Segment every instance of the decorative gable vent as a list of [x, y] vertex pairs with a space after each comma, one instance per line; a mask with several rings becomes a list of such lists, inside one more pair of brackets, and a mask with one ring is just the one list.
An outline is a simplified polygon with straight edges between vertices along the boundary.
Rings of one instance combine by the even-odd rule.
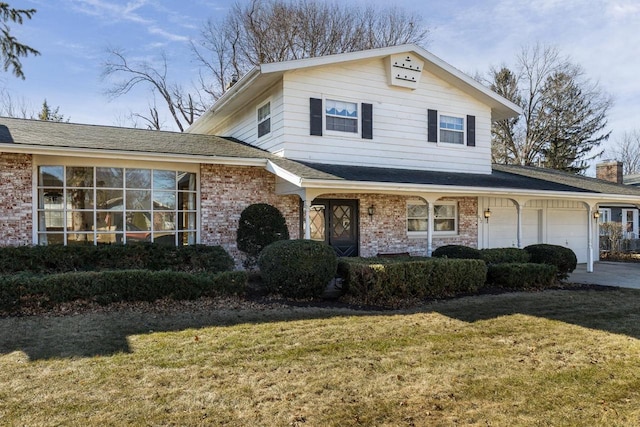
[[417, 89], [425, 62], [416, 56], [411, 54], [396, 54], [388, 57], [388, 64], [389, 84], [393, 86], [398, 86], [413, 89]]

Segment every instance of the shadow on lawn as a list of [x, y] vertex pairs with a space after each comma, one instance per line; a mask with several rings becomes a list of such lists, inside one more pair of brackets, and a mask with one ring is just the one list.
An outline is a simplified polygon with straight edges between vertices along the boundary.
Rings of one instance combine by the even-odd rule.
[[103, 356], [131, 352], [128, 337], [132, 335], [160, 332], [167, 332], [215, 326], [228, 326], [245, 323], [256, 323], [362, 315], [373, 316], [396, 315], [400, 313], [437, 313], [470, 323], [515, 314], [522, 314], [556, 320], [588, 328], [640, 338], [640, 290], [605, 288], [593, 288], [588, 291], [567, 290], [525, 293], [513, 293], [460, 298], [428, 304], [421, 308], [403, 311], [365, 311], [329, 304], [319, 306], [287, 306], [276, 308], [223, 309], [208, 307], [190, 309], [165, 311], [124, 310], [109, 312], [87, 313], [68, 316], [51, 316], [12, 317], [0, 319], [0, 355], [18, 351], [24, 351], [31, 360], [58, 358]]

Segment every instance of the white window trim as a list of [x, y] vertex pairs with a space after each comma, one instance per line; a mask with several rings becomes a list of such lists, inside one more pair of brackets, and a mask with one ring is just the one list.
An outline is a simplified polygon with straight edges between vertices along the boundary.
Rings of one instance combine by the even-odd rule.
[[[361, 135], [362, 105], [362, 101], [340, 96], [325, 96], [323, 99], [322, 122], [324, 135], [348, 138], [361, 139]], [[357, 118], [356, 133], [331, 130], [327, 129], [326, 111], [327, 101], [333, 101], [353, 103], [356, 104], [357, 112]]]
[[438, 205], [442, 206], [443, 205], [450, 206], [454, 206], [454, 230], [448, 231], [438, 231], [434, 229], [434, 236], [457, 236], [459, 233], [459, 216], [458, 203], [454, 201], [443, 201], [434, 203], [434, 228], [435, 226], [435, 221], [437, 218], [435, 215], [435, 206]]
[[[258, 140], [262, 140], [267, 138], [271, 136], [273, 131], [273, 109], [271, 103], [271, 98], [269, 98], [257, 105], [255, 112], [256, 124], [256, 136]], [[270, 120], [270, 127], [269, 132], [266, 133], [260, 137], [258, 128], [261, 123], [258, 119], [259, 115], [259, 110], [267, 104], [271, 105], [270, 106], [270, 112], [268, 117]]]
[[[438, 109], [437, 124], [437, 134], [438, 144], [443, 144], [447, 147], [467, 148], [467, 124], [466, 115], [454, 114], [456, 113], [440, 112]], [[458, 119], [462, 119], [463, 127], [462, 131], [453, 130], [447, 129], [443, 129], [440, 127], [441, 121], [442, 116], [455, 118]], [[446, 130], [454, 132], [458, 132], [462, 133], [462, 144], [445, 142], [441, 140], [441, 130]]]
[[[410, 238], [424, 238], [428, 237], [428, 230], [422, 231], [408, 231], [409, 219], [409, 205], [419, 205], [428, 206], [424, 201], [416, 200], [408, 200], [406, 207], [406, 224], [405, 228], [407, 231], [407, 236]], [[428, 227], [428, 212], [427, 215], [424, 219], [426, 219], [427, 223], [427, 229]]]
[[[623, 232], [623, 238], [632, 239], [638, 239], [639, 214], [637, 209], [633, 208], [629, 209], [624, 207], [621, 212], [621, 220]], [[627, 232], [627, 217], [626, 219], [628, 213], [631, 213], [632, 219], [631, 221], [632, 225], [632, 230]]]
[[32, 197], [34, 201], [32, 204], [32, 217], [34, 220], [32, 230], [32, 244], [37, 245], [39, 241], [38, 204], [38, 170], [40, 166], [65, 166], [69, 167], [80, 166], [100, 167], [133, 168], [168, 170], [172, 170], [195, 173], [196, 179], [196, 244], [201, 244], [201, 214], [202, 210], [201, 205], [200, 164], [173, 162], [139, 161], [135, 160], [106, 159], [79, 157], [66, 157], [43, 155], [38, 154], [33, 156], [32, 169]]
[[[435, 225], [435, 206], [439, 206], [446, 205], [454, 207], [454, 230], [450, 231], [438, 231], [434, 229], [433, 234], [434, 237], [454, 237], [459, 235], [459, 217], [458, 202], [454, 201], [442, 201], [440, 202], [435, 202], [433, 211], [434, 213], [434, 227]], [[425, 202], [411, 200], [407, 202], [406, 215], [406, 223], [407, 237], [412, 238], [427, 238], [429, 233], [428, 231], [408, 231], [408, 222], [409, 218], [408, 213], [408, 209], [409, 205], [426, 204]], [[427, 223], [428, 221], [428, 215], [427, 217]]]

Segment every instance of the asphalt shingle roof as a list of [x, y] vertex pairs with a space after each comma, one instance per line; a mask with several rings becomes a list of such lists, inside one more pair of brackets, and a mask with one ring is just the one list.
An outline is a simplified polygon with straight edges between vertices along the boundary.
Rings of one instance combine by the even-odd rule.
[[0, 117], [0, 145], [11, 144], [58, 148], [91, 149], [114, 151], [202, 156], [223, 157], [270, 160], [278, 166], [293, 174], [306, 180], [321, 180], [352, 181], [465, 187], [472, 188], [490, 188], [611, 194], [640, 197], [640, 188], [541, 168], [506, 165], [493, 165], [492, 174], [474, 174], [344, 165], [324, 164], [289, 160], [233, 139], [207, 135], [135, 129], [81, 124], [61, 123]]
[[97, 149], [111, 151], [121, 151], [189, 155], [234, 157], [247, 158], [265, 158], [269, 155], [262, 150], [215, 136], [127, 128], [19, 119], [0, 117], [0, 143], [8, 143], [47, 147]]

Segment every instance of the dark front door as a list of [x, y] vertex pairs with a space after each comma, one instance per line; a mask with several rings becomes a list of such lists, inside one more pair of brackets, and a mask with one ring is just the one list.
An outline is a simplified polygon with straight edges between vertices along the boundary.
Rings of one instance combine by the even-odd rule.
[[312, 204], [310, 214], [310, 225], [311, 239], [325, 242], [334, 248], [338, 256], [358, 256], [358, 200], [326, 199], [315, 199]]

